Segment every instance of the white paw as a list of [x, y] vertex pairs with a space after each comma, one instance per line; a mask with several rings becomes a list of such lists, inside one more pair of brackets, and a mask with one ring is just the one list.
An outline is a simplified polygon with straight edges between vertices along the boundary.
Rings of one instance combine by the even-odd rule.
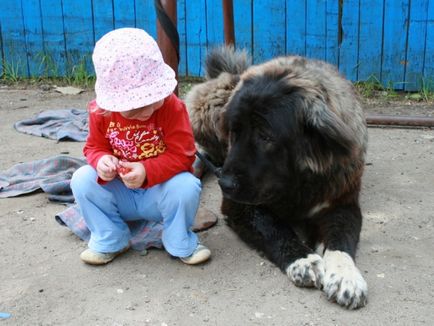
[[367, 302], [367, 295], [368, 293], [367, 284], [360, 272], [355, 265], [353, 260], [347, 253], [340, 251], [332, 251], [326, 250], [324, 257], [325, 274], [324, 279], [323, 290], [326, 294], [328, 299], [337, 303], [349, 309], [356, 309], [365, 306]]
[[291, 264], [287, 267], [286, 272], [288, 276], [296, 286], [305, 287], [315, 287], [321, 289], [323, 282], [324, 272], [324, 268], [323, 259], [317, 254], [309, 254], [306, 258], [302, 258], [297, 260]]

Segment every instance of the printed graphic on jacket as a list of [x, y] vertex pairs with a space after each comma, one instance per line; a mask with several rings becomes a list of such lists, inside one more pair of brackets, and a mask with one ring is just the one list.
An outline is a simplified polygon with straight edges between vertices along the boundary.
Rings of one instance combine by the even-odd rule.
[[134, 124], [122, 125], [118, 122], [110, 122], [106, 135], [109, 140], [114, 152], [114, 155], [122, 159], [125, 159], [131, 161], [143, 160], [152, 157], [154, 157], [166, 151], [166, 146], [163, 140], [163, 132], [161, 127], [156, 127], [153, 123], [143, 124]]

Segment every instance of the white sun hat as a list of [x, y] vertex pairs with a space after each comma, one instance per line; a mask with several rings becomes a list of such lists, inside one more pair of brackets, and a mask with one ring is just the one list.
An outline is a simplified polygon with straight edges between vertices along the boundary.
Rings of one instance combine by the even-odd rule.
[[169, 96], [175, 89], [177, 82], [173, 69], [164, 62], [161, 52], [155, 40], [142, 29], [132, 28], [120, 28], [107, 33], [96, 43], [92, 57], [96, 75], [95, 91], [96, 95], [96, 103], [99, 107], [108, 111], [120, 112], [140, 108], [155, 103]]

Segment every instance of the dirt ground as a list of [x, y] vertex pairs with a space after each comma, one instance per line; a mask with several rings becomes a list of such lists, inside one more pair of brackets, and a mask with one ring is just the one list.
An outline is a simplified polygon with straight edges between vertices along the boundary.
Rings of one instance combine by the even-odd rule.
[[[357, 263], [369, 286], [369, 301], [366, 307], [356, 311], [348, 311], [326, 300], [325, 296], [321, 291], [297, 288], [277, 268], [241, 242], [225, 224], [219, 211], [220, 193], [214, 177], [204, 179], [203, 204], [219, 216], [219, 224], [200, 234], [203, 242], [212, 249], [213, 256], [210, 262], [202, 266], [191, 267], [171, 258], [162, 250], [151, 250], [144, 256], [132, 250], [105, 267], [87, 266], [80, 261], [79, 254], [87, 246], [67, 229], [55, 222], [54, 215], [63, 210], [64, 206], [49, 202], [44, 192], [0, 200], [0, 312], [12, 314], [9, 319], [0, 319], [0, 325], [215, 325], [434, 325], [434, 129], [370, 128], [370, 143], [361, 199], [365, 219], [357, 259]], [[45, 91], [39, 88], [19, 89], [0, 86], [0, 170], [5, 170], [17, 163], [63, 154], [80, 157], [83, 143], [55, 141], [19, 133], [13, 129], [13, 123], [48, 109], [81, 108], [93, 97], [93, 92], [85, 92], [79, 95], [62, 95], [51, 90]], [[370, 101], [368, 111], [392, 114], [434, 114], [433, 105], [415, 105], [404, 101], [397, 103], [375, 103]]]

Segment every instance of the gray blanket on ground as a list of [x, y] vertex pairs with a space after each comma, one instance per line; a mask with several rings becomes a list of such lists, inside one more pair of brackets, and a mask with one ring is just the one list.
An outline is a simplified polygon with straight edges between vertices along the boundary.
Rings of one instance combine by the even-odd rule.
[[[86, 164], [85, 159], [81, 159], [68, 156], [55, 156], [46, 159], [17, 164], [6, 171], [0, 171], [0, 198], [13, 197], [41, 190], [48, 194], [49, 200], [64, 203], [68, 203], [72, 204], [55, 216], [56, 221], [62, 225], [67, 226], [70, 230], [84, 241], [88, 241], [90, 237], [90, 232], [81, 214], [79, 206], [74, 203], [74, 198], [70, 186], [70, 181], [73, 173], [80, 167]], [[150, 247], [162, 248], [161, 234], [162, 232], [162, 224], [156, 222], [138, 221], [128, 223], [132, 235], [131, 242], [132, 248], [141, 251]]]
[[78, 109], [62, 109], [60, 110], [49, 110], [41, 112], [32, 118], [16, 122], [14, 126], [17, 131], [24, 133], [56, 140], [60, 141], [64, 140], [81, 141], [85, 141], [88, 133], [88, 114], [86, 110]]
[[74, 172], [80, 167], [86, 164], [85, 159], [81, 159], [68, 156], [59, 155], [45, 159], [16, 164], [12, 167], [5, 171], [0, 171], [0, 198], [13, 197], [41, 190], [48, 194], [50, 200], [62, 202], [75, 202], [70, 187], [70, 180]]

